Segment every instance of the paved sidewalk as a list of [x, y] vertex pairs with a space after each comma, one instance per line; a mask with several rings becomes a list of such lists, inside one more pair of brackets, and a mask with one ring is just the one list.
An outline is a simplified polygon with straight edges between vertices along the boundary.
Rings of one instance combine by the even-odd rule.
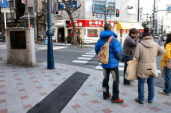
[[[171, 113], [171, 96], [162, 96], [158, 94], [159, 88], [156, 87], [156, 98], [154, 104], [149, 104], [145, 103], [144, 105], [140, 105], [134, 102], [134, 99], [137, 95], [137, 87], [135, 81], [132, 86], [126, 87], [120, 83], [120, 97], [126, 100], [124, 104], [113, 104], [108, 100], [102, 100], [102, 92], [101, 83], [103, 77], [101, 71], [97, 70], [84, 68], [63, 64], [56, 64], [56, 69], [52, 70], [46, 70], [46, 64], [39, 64], [37, 67], [31, 68], [18, 67], [1, 63], [0, 64], [0, 113], [25, 113], [36, 104], [44, 98], [62, 83], [74, 73], [79, 71], [80, 72], [86, 73], [91, 75], [81, 88], [70, 101], [63, 110], [62, 113], [135, 113], [133, 112], [140, 113]], [[111, 87], [111, 80], [110, 85]], [[56, 101], [58, 100], [53, 100]]]

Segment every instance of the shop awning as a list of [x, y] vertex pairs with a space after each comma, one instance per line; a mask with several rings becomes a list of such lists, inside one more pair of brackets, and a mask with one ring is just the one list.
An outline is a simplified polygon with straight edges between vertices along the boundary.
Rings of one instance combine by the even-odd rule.
[[116, 27], [117, 30], [123, 29], [128, 30], [132, 28], [141, 29], [143, 29], [142, 25], [140, 25], [142, 24], [137, 22], [133, 23], [119, 22], [118, 23]]

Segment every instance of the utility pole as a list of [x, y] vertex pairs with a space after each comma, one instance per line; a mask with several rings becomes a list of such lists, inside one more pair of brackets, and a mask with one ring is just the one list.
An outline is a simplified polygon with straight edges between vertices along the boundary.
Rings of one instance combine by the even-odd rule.
[[0, 32], [2, 32], [3, 27], [1, 26], [3, 26], [2, 22], [2, 18], [1, 13], [2, 15], [1, 8], [0, 6]]
[[108, 23], [107, 22], [107, 0], [105, 0], [105, 4], [104, 17], [104, 24]]
[[156, 32], [156, 19], [155, 15], [156, 11], [156, 0], [154, 0], [153, 7], [153, 34], [157, 33]]
[[38, 1], [36, 0], [34, 2], [33, 8], [33, 12], [34, 22], [34, 35], [36, 41], [38, 36], [37, 33], [37, 11]]
[[48, 13], [47, 14], [47, 21], [48, 29], [47, 33], [48, 39], [48, 43], [47, 47], [48, 45], [47, 56], [47, 68], [50, 69], [54, 69], [55, 67], [54, 62], [53, 47], [52, 37], [53, 35], [52, 27], [51, 14], [52, 13], [51, 8], [51, 2], [52, 4], [51, 0], [47, 0], [47, 6], [48, 4], [47, 9]]
[[138, 7], [137, 18], [137, 22], [141, 21], [140, 20], [140, 0], [138, 0]]

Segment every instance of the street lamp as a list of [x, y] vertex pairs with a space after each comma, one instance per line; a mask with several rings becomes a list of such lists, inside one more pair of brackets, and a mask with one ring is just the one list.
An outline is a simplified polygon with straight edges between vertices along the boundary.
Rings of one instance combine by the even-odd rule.
[[47, 3], [48, 7], [47, 5], [47, 24], [48, 28], [47, 32], [48, 42], [47, 49], [48, 47], [47, 52], [47, 69], [54, 69], [55, 67], [54, 62], [53, 47], [52, 37], [54, 33], [53, 34], [52, 28], [51, 13], [52, 12], [51, 9], [51, 0], [48, 0]]

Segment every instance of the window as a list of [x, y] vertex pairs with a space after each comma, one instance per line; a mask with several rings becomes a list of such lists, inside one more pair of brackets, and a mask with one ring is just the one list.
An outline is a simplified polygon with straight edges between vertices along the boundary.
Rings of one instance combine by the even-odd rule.
[[96, 29], [88, 29], [88, 37], [98, 37], [98, 30]]

